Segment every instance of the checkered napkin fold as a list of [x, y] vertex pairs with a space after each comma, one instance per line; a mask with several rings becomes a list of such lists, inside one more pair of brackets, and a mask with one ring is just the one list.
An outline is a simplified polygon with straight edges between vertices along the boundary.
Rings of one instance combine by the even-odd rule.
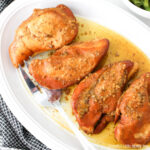
[[48, 148], [39, 141], [24, 128], [21, 124], [15, 117], [11, 112], [7, 106], [6, 105], [1, 96], [0, 97], [0, 133], [2, 137], [2, 146], [7, 147], [13, 148], [17, 148], [27, 150], [49, 150]]
[[[17, 148], [23, 150], [49, 150], [48, 148], [39, 141], [24, 128], [11, 112], [0, 95], [0, 150], [1, 150], [5, 149], [2, 147]], [[10, 4], [13, 0], [0, 0], [0, 11], [1, 13], [3, 9]]]

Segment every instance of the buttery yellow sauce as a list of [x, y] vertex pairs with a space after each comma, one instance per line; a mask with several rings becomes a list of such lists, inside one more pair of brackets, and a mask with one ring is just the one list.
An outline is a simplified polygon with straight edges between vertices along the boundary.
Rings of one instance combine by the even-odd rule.
[[[105, 38], [109, 39], [110, 43], [110, 45], [109, 50], [107, 55], [103, 60], [98, 66], [97, 69], [105, 65], [119, 61], [126, 60], [130, 60], [138, 63], [139, 65], [139, 70], [134, 79], [138, 77], [142, 73], [150, 71], [150, 61], [147, 56], [134, 45], [129, 41], [122, 36], [111, 30], [91, 21], [81, 18], [77, 18], [79, 25], [79, 32], [74, 42], [91, 40], [97, 38]], [[85, 134], [90, 141], [96, 144], [109, 147], [111, 148], [124, 149], [128, 149], [130, 148], [123, 145], [122, 145], [118, 142], [115, 139], [114, 134], [114, 130], [115, 126], [113, 122], [108, 124], [106, 128], [100, 133], [95, 135], [87, 135]], [[78, 126], [77, 121], [76, 123], [75, 118], [72, 114], [71, 103], [71, 96], [76, 85], [75, 85], [71, 87], [70, 87], [63, 91], [63, 94], [61, 99], [62, 103], [62, 105], [64, 109], [72, 121]], [[65, 121], [57, 111], [51, 108], [47, 108], [41, 107], [43, 111], [60, 125], [64, 128], [70, 131], [71, 131]]]

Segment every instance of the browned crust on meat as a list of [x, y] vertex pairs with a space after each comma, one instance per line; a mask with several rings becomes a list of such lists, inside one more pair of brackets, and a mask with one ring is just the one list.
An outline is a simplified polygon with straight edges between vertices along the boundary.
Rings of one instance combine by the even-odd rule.
[[147, 72], [139, 77], [138, 79], [134, 81], [121, 97], [116, 111], [116, 122], [120, 115], [120, 120], [115, 129], [115, 136], [116, 138], [120, 143], [132, 146], [135, 145], [142, 145], [148, 143], [150, 140], [150, 116], [149, 118], [150, 110], [150, 72]]
[[26, 60], [30, 56], [37, 53], [42, 52], [49, 50], [55, 50], [65, 45], [70, 43], [76, 36], [78, 32], [78, 25], [76, 19], [73, 14], [72, 12], [67, 6], [63, 5], [59, 5], [55, 8], [37, 9], [35, 9], [32, 15], [19, 26], [16, 32], [14, 40], [10, 46], [9, 49], [9, 54], [12, 62], [15, 67], [18, 67], [19, 64], [23, 64], [23, 60]]
[[29, 67], [29, 71], [30, 73], [35, 79], [39, 84], [50, 89], [61, 89], [69, 86], [74, 84], [78, 82], [93, 70], [100, 61], [105, 55], [107, 52], [109, 45], [109, 43], [107, 39], [100, 40], [98, 39], [92, 41], [73, 44], [74, 45], [64, 46], [64, 47], [60, 49], [50, 57], [46, 59], [40, 60], [33, 60], [30, 65]]
[[[78, 85], [74, 91], [72, 98], [72, 108], [81, 129], [85, 131], [87, 133], [98, 133], [103, 130], [108, 123], [109, 122], [114, 120], [115, 112], [118, 100], [120, 97], [122, 93], [123, 88], [125, 85], [128, 79], [130, 72], [135, 73], [138, 69], [133, 66], [136, 64], [130, 61], [124, 61], [113, 64], [114, 65], [109, 65], [101, 69], [87, 77]], [[132, 70], [134, 67], [134, 72]]]

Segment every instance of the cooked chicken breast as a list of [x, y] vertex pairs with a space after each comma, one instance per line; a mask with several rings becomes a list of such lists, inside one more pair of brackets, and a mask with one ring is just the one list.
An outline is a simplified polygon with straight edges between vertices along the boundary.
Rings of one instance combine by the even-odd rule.
[[19, 26], [16, 32], [14, 40], [11, 45], [10, 44], [9, 51], [10, 57], [12, 62], [15, 67], [18, 67], [19, 64], [23, 64], [23, 60], [26, 60], [30, 56], [37, 53], [49, 50], [54, 50], [59, 48], [71, 42], [76, 36], [78, 32], [78, 27], [76, 19], [73, 14], [72, 12], [67, 6], [63, 5], [59, 5], [55, 8], [39, 9], [35, 9], [32, 15]]
[[120, 116], [120, 120], [118, 124], [115, 129], [115, 136], [117, 140], [123, 144], [126, 144], [131, 146], [135, 145], [140, 144], [142, 145], [147, 143], [150, 142], [150, 72], [143, 74], [141, 77], [134, 81], [121, 97], [118, 104], [116, 112], [116, 122]]
[[107, 52], [109, 45], [109, 43], [107, 39], [99, 40], [98, 39], [92, 41], [72, 44], [74, 45], [65, 46], [54, 53], [53, 55], [46, 59], [41, 60], [37, 59], [32, 61], [29, 67], [29, 71], [30, 73], [39, 84], [47, 88], [52, 89], [61, 89], [69, 86], [74, 84], [78, 82], [94, 69], [96, 66], [105, 55]]
[[106, 125], [111, 121], [113, 121], [115, 117], [115, 112], [118, 100], [120, 97], [122, 93], [122, 91], [126, 83], [131, 76], [132, 74], [136, 72], [138, 68], [137, 64], [130, 61], [123, 61], [121, 62], [115, 63], [111, 65], [109, 65], [88, 76], [82, 81], [80, 83], [75, 89], [72, 98], [72, 107], [74, 115], [75, 115], [81, 129], [85, 131], [87, 133], [98, 133], [103, 130]]

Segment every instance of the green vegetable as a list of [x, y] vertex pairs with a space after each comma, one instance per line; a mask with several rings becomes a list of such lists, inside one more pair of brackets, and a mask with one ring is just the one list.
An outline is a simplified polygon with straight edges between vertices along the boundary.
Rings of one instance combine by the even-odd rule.
[[144, 0], [144, 4], [143, 2], [144, 8], [150, 8], [149, 1], [150, 0]]
[[143, 0], [130, 0], [132, 3], [139, 7], [141, 7], [143, 4]]
[[150, 0], [128, 0], [131, 2], [138, 7], [139, 7], [145, 10], [150, 11]]
[[150, 11], [150, 8], [146, 8], [145, 10]]

